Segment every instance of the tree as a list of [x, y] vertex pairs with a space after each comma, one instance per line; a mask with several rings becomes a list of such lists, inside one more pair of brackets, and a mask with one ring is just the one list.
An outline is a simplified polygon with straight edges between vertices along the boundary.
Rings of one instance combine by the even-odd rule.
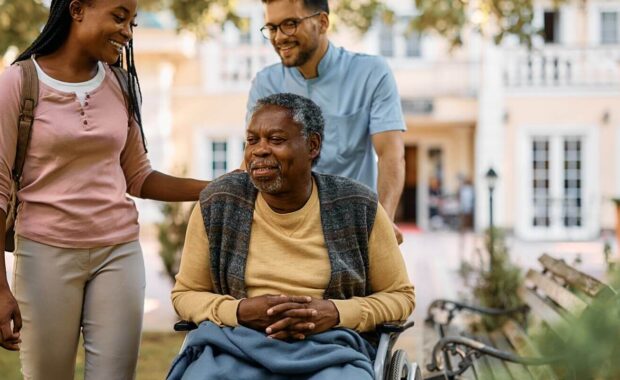
[[20, 50], [25, 48], [31, 44], [38, 35], [41, 28], [47, 18], [48, 12], [48, 8], [43, 4], [41, 0], [0, 0], [0, 58], [4, 55], [9, 48], [13, 46]]
[[[533, 0], [403, 0], [413, 2], [418, 12], [411, 25], [411, 30], [422, 32], [434, 32], [446, 38], [454, 47], [462, 44], [464, 31], [472, 30], [489, 33], [498, 44], [508, 35], [516, 36], [522, 44], [531, 45], [532, 38], [541, 32], [532, 26], [533, 16]], [[238, 17], [235, 11], [238, 2], [226, 0], [140, 0], [140, 8], [148, 10], [171, 10], [177, 20], [179, 29], [186, 30], [194, 33], [200, 38], [208, 38], [209, 28], [231, 21], [241, 28], [247, 28], [245, 21]], [[34, 40], [46, 19], [47, 9], [41, 0], [0, 0], [0, 56], [12, 45], [21, 50]], [[336, 26], [343, 25], [364, 33], [378, 20], [389, 23], [393, 21], [394, 12], [383, 0], [331, 0], [330, 5]], [[570, 0], [552, 0], [556, 6]], [[587, 0], [572, 0], [584, 2]]]
[[[411, 23], [411, 30], [422, 32], [434, 32], [446, 38], [454, 46], [462, 45], [464, 32], [469, 30], [490, 33], [496, 43], [501, 43], [506, 36], [516, 36], [521, 43], [530, 46], [534, 36], [540, 34], [540, 30], [533, 26], [534, 9], [532, 0], [407, 0], [414, 3], [418, 13]], [[179, 23], [179, 28], [191, 31], [202, 37], [207, 35], [206, 27], [210, 25], [220, 25], [229, 20], [239, 25], [243, 22], [235, 15], [236, 2], [219, 0], [146, 0], [147, 6], [171, 9]], [[330, 6], [337, 25], [346, 25], [364, 34], [377, 20], [389, 23], [394, 20], [394, 12], [384, 0], [330, 0]], [[569, 0], [552, 0], [553, 5], [557, 6]]]
[[[516, 36], [521, 44], [531, 46], [533, 37], [539, 35], [541, 31], [533, 26], [534, 11], [532, 0], [480, 0], [476, 1], [460, 0], [414, 0], [419, 15], [412, 21], [412, 28], [421, 32], [428, 31], [436, 32], [449, 40], [453, 46], [460, 46], [463, 41], [463, 32], [470, 29], [480, 33], [489, 33], [497, 44], [501, 43], [506, 36]], [[553, 5], [557, 7], [569, 0], [552, 0]]]

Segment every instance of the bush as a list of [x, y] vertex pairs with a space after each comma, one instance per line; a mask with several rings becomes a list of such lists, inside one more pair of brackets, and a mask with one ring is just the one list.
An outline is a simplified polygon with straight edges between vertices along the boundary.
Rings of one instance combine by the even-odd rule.
[[157, 224], [158, 236], [158, 240], [160, 244], [159, 254], [163, 262], [166, 274], [173, 283], [175, 282], [175, 275], [178, 273], [183, 246], [190, 214], [193, 204], [189, 208], [187, 203], [173, 202], [175, 203], [164, 203], [161, 207], [161, 211], [164, 217], [163, 221]]
[[[578, 319], [571, 323], [570, 335], [564, 341], [548, 330], [540, 335], [537, 340], [540, 351], [545, 355], [551, 357], [560, 357], [559, 362], [553, 365], [561, 378], [572, 379], [620, 379], [620, 350], [620, 299], [618, 295], [614, 297], [600, 298], [594, 300], [590, 306]], [[612, 284], [620, 285], [620, 273], [616, 271], [612, 276]]]
[[[509, 252], [505, 242], [505, 235], [501, 230], [496, 229], [486, 231], [486, 258], [481, 258], [479, 266], [473, 266], [467, 263], [461, 263], [461, 272], [465, 279], [465, 283], [469, 285], [475, 298], [475, 302], [484, 307], [503, 309], [510, 309], [518, 307], [522, 304], [517, 294], [518, 288], [522, 285], [523, 281], [521, 270], [511, 262]], [[505, 322], [507, 317], [492, 317], [482, 316], [482, 323], [486, 329], [492, 330], [500, 326]], [[510, 316], [522, 322], [523, 315], [515, 314]], [[473, 281], [469, 281], [469, 276], [473, 276]]]

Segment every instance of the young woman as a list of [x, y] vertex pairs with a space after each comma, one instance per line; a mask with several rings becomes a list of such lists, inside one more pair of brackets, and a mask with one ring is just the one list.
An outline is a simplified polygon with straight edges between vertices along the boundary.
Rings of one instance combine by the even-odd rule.
[[[4, 259], [0, 259], [0, 345], [9, 350], [20, 350], [24, 377], [28, 379], [72, 379], [80, 330], [84, 337], [86, 379], [134, 379], [141, 329], [145, 283], [143, 259], [138, 239], [138, 215], [134, 204], [125, 194], [163, 201], [195, 201], [208, 182], [167, 176], [151, 169], [143, 137], [140, 113], [139, 84], [133, 61], [132, 37], [138, 0], [52, 0], [48, 21], [39, 37], [17, 60], [32, 59], [36, 63], [39, 81], [39, 96], [19, 194], [21, 202], [16, 229], [15, 272], [13, 294], [8, 288]], [[21, 87], [20, 67], [13, 65], [0, 76], [0, 231], [4, 227], [11, 169], [15, 158]], [[110, 67], [122, 61], [123, 51], [129, 78], [126, 95]], [[0, 252], [4, 252], [4, 234], [0, 234]]]

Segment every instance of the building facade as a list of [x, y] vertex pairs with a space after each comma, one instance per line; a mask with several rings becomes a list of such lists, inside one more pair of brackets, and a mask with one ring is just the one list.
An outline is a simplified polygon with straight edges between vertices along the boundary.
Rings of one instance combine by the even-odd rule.
[[[416, 14], [412, 1], [388, 1], [395, 11], [394, 23], [376, 22], [364, 36], [341, 28], [331, 34], [333, 42], [349, 49], [384, 56], [394, 71], [402, 100], [406, 123], [406, 183], [397, 217], [401, 223], [414, 223], [424, 229], [458, 227], [459, 191], [465, 181], [472, 181], [475, 195], [475, 228], [481, 230], [489, 226], [489, 188], [484, 176], [491, 167], [498, 173], [493, 210], [495, 224], [526, 240], [579, 240], [597, 238], [602, 230], [613, 229], [616, 224], [612, 198], [620, 196], [620, 0], [571, 1], [556, 9], [550, 1], [535, 1], [535, 26], [543, 31], [530, 51], [509, 38], [499, 46], [477, 33], [465, 33], [463, 46], [454, 50], [438, 35], [409, 33], [409, 22]], [[261, 2], [240, 1], [238, 10], [243, 26], [213, 27], [210, 39], [199, 41], [189, 34], [175, 32], [174, 22], [166, 14], [143, 14], [135, 37], [136, 56], [144, 97], [143, 111], [151, 158], [156, 168], [211, 179], [240, 166], [242, 160], [247, 96], [254, 73], [279, 59], [259, 31], [264, 22]], [[157, 220], [156, 210], [143, 205], [141, 209], [145, 220]]]

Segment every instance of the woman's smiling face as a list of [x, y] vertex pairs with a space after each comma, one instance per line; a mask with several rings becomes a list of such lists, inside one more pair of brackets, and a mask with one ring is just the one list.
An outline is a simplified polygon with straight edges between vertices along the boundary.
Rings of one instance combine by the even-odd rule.
[[132, 38], [137, 9], [137, 0], [95, 0], [87, 1], [73, 0], [69, 7], [73, 20], [71, 33], [74, 33], [84, 50], [94, 59], [112, 64], [118, 60], [123, 49]]

